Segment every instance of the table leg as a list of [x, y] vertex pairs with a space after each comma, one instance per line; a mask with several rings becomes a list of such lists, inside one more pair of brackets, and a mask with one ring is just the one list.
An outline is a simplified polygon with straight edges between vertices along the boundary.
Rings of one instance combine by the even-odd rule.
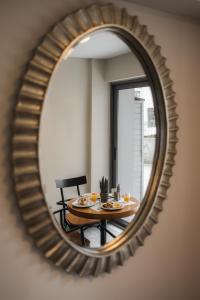
[[101, 246], [105, 245], [106, 243], [106, 230], [105, 230], [107, 222], [106, 220], [101, 220], [101, 228], [100, 226], [101, 230]]

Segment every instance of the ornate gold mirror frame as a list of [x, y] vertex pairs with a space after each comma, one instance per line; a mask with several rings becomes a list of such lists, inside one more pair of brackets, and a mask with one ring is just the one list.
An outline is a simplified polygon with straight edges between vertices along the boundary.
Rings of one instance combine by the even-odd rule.
[[[46, 35], [41, 43], [36, 49], [35, 53], [28, 65], [18, 97], [13, 124], [12, 151], [12, 160], [16, 194], [22, 217], [29, 233], [33, 238], [37, 247], [41, 250], [45, 257], [52, 261], [55, 265], [69, 272], [77, 273], [81, 275], [97, 275], [103, 272], [110, 272], [115, 265], [121, 265], [130, 255], [134, 255], [136, 249], [143, 244], [145, 237], [151, 234], [152, 227], [158, 220], [158, 215], [162, 208], [163, 201], [166, 197], [173, 166], [177, 140], [176, 134], [177, 130], [176, 120], [177, 120], [175, 96], [165, 58], [161, 55], [160, 47], [155, 44], [154, 37], [148, 34], [146, 26], [140, 25], [137, 17], [128, 15], [125, 9], [121, 9], [111, 5], [99, 5], [95, 4], [85, 9], [81, 9], [70, 15], [55, 25], [50, 33]], [[120, 34], [133, 49], [141, 60], [142, 54], [146, 57], [142, 63], [154, 86], [156, 102], [156, 120], [159, 129], [156, 156], [156, 160], [146, 195], [134, 222], [125, 230], [124, 234], [118, 237], [112, 242], [97, 250], [88, 250], [80, 247], [67, 240], [64, 234], [60, 231], [48, 210], [44, 197], [41, 185], [38, 155], [38, 143], [40, 119], [42, 107], [49, 81], [57, 64], [60, 60], [64, 52], [68, 51], [79, 40], [89, 33], [104, 28]]]

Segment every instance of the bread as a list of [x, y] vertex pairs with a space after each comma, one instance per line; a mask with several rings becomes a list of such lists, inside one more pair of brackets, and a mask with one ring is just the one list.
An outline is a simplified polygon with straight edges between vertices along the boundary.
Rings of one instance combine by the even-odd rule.
[[84, 205], [82, 206], [87, 205], [88, 201], [89, 200], [85, 197], [82, 197], [78, 199], [78, 204], [80, 205]]

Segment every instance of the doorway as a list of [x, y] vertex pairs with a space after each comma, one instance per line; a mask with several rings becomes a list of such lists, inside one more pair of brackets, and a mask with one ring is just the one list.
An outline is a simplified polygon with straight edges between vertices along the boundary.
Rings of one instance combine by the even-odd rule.
[[111, 89], [111, 150], [111, 179], [112, 187], [116, 187], [119, 182], [121, 189], [121, 194], [128, 193], [141, 200], [143, 197], [148, 184], [151, 172], [155, 147], [156, 130], [153, 100], [150, 85], [147, 79], [143, 77], [143, 79], [112, 84]]

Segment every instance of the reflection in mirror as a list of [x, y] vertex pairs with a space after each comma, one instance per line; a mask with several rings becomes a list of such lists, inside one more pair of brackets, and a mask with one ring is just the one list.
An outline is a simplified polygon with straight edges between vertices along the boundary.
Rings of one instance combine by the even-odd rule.
[[[89, 35], [64, 54], [51, 79], [45, 99], [41, 121], [39, 150], [41, 179], [46, 201], [53, 219], [61, 230], [65, 232], [67, 238], [81, 246], [91, 248], [98, 248], [109, 242], [122, 233], [134, 217], [143, 199], [150, 179], [154, 156], [156, 136], [156, 126], [153, 100], [149, 82], [139, 61], [126, 44], [118, 35], [108, 31], [100, 30]], [[101, 191], [99, 182], [103, 176], [108, 179], [108, 189], [106, 180], [101, 181]]]

